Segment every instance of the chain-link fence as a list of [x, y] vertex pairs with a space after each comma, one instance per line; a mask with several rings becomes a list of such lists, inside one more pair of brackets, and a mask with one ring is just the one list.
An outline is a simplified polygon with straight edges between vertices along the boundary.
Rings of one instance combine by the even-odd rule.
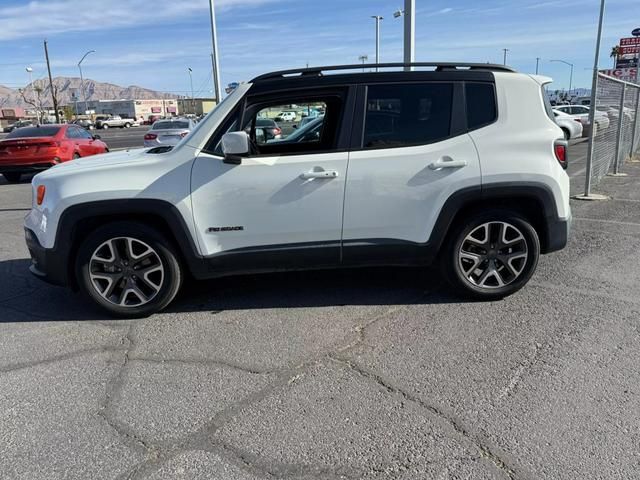
[[[599, 73], [595, 99], [595, 109], [592, 126], [589, 122], [585, 121], [590, 137], [592, 156], [590, 168], [587, 172], [590, 177], [589, 186], [598, 184], [604, 176], [610, 173], [618, 174], [626, 162], [636, 154], [640, 154], [640, 103], [640, 86], [615, 79]], [[586, 196], [591, 192], [587, 191]]]

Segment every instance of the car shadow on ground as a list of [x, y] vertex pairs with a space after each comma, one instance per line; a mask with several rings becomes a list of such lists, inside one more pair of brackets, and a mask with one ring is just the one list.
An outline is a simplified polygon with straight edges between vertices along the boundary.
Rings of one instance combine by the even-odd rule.
[[[179, 295], [164, 313], [172, 315], [187, 313], [271, 309], [278, 309], [351, 306], [406, 305], [456, 303], [468, 301], [452, 294], [435, 269], [388, 267], [277, 273], [228, 277], [205, 281], [186, 280]], [[49, 285], [32, 276], [28, 270], [30, 261], [26, 259], [0, 261], [0, 323], [17, 322], [115, 320], [72, 289]]]

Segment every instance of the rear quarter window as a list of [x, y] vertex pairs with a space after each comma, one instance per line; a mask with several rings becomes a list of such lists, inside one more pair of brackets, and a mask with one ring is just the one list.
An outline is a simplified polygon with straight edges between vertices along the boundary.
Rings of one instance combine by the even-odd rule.
[[474, 130], [489, 125], [496, 121], [497, 117], [497, 110], [495, 88], [493, 84], [487, 83], [465, 83], [465, 93], [467, 117], [467, 125], [469, 130]]

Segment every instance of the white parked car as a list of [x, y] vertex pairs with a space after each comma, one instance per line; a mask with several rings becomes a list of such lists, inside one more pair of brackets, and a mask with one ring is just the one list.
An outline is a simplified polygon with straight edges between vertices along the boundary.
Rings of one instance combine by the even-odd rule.
[[278, 123], [278, 121], [290, 122], [295, 121], [297, 118], [297, 113], [293, 111], [283, 111], [278, 114], [275, 118], [275, 119]]
[[[556, 106], [555, 110], [559, 111], [579, 120], [583, 125], [584, 132], [588, 134], [590, 131], [589, 115], [590, 107], [583, 105], [566, 105], [562, 106]], [[606, 113], [596, 110], [595, 114], [596, 132], [601, 132], [609, 128], [610, 122], [609, 116]]]
[[[380, 65], [377, 73], [361, 73], [359, 65], [275, 72], [240, 85], [181, 142], [170, 151], [138, 149], [63, 163], [33, 177], [33, 207], [25, 219], [26, 242], [32, 258], [31, 273], [49, 282], [80, 289], [88, 298], [115, 316], [145, 316], [165, 308], [176, 295], [186, 277], [201, 279], [246, 273], [359, 266], [425, 266], [437, 261], [444, 276], [460, 294], [486, 300], [502, 298], [521, 289], [534, 274], [540, 255], [560, 250], [566, 246], [571, 222], [566, 143], [543, 90], [550, 78], [521, 74], [501, 65], [478, 64], [424, 63], [407, 72], [403, 64]], [[323, 104], [324, 116], [281, 142], [257, 137], [256, 118], [294, 103], [303, 107]]]
[[160, 146], [175, 146], [195, 128], [195, 124], [193, 120], [189, 118], [177, 118], [173, 119], [159, 120], [154, 123], [149, 131], [144, 135], [144, 145], [146, 148]]
[[569, 140], [574, 139], [581, 138], [583, 134], [583, 127], [582, 122], [569, 115], [558, 110], [554, 108], [553, 112], [555, 117], [556, 122], [560, 127], [563, 131], [565, 140]]

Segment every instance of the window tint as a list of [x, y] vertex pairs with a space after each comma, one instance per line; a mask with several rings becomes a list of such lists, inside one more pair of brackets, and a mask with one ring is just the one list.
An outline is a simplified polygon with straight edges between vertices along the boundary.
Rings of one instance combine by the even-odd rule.
[[177, 129], [189, 129], [189, 121], [158, 121], [153, 124], [152, 130]]
[[[260, 155], [270, 155], [291, 154], [330, 150], [335, 148], [339, 122], [342, 110], [342, 98], [337, 95], [326, 98], [293, 98], [273, 104], [261, 105], [257, 108], [250, 106], [245, 114], [243, 130], [249, 134], [253, 148], [253, 154]], [[285, 114], [288, 118], [282, 123], [277, 123], [275, 129], [260, 125], [265, 119], [278, 121]], [[313, 116], [313, 120], [301, 125], [302, 120]], [[318, 112], [326, 112], [320, 116]]]
[[467, 83], [465, 86], [466, 107], [467, 113], [467, 123], [469, 129], [476, 129], [493, 123], [497, 117], [497, 113], [494, 86], [488, 83]]
[[426, 144], [447, 138], [450, 133], [453, 88], [452, 84], [438, 83], [429, 84], [373, 85], [368, 88], [367, 109], [363, 144], [364, 148], [384, 148]]
[[57, 126], [41, 126], [39, 127], [27, 127], [19, 128], [15, 130], [8, 134], [6, 138], [25, 138], [44, 137], [48, 137], [55, 136], [59, 131], [61, 127]]

